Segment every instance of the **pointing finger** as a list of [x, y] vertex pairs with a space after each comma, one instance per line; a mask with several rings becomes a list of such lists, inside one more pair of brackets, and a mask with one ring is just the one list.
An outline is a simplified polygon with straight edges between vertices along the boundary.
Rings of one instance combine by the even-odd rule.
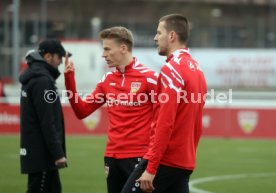
[[69, 63], [68, 60], [68, 52], [66, 52], [65, 57], [65, 67], [67, 67]]

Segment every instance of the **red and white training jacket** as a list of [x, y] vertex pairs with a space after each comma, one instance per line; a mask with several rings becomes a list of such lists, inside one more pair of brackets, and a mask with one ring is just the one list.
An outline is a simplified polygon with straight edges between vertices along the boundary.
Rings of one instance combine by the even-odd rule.
[[[108, 139], [105, 154], [105, 156], [116, 158], [121, 158], [142, 157], [148, 149], [150, 134], [150, 127], [152, 120], [153, 113], [152, 103], [150, 99], [150, 93], [156, 89], [157, 79], [157, 74], [152, 70], [139, 63], [135, 57], [132, 62], [124, 68], [126, 72], [122, 73], [117, 69], [113, 72], [108, 72], [97, 85], [96, 89], [83, 101], [79, 96], [76, 100], [73, 96], [69, 101], [76, 115], [80, 119], [84, 118], [106, 103], [108, 108], [109, 127], [108, 130]], [[73, 72], [65, 73], [65, 83], [67, 90], [73, 92], [74, 96], [77, 91]]]
[[[188, 49], [179, 49], [171, 55], [161, 69], [157, 84], [157, 93], [159, 97], [159, 101], [157, 105], [154, 106], [154, 111], [153, 129], [155, 133], [151, 138], [150, 148], [144, 157], [144, 158], [148, 160], [147, 171], [152, 174], [155, 174], [159, 165], [160, 164], [172, 167], [189, 170], [193, 170], [195, 166], [196, 155], [196, 151], [202, 130], [202, 112], [204, 104], [204, 98], [207, 92], [206, 82], [202, 71], [196, 61], [191, 56]], [[168, 99], [166, 102], [166, 95]]]

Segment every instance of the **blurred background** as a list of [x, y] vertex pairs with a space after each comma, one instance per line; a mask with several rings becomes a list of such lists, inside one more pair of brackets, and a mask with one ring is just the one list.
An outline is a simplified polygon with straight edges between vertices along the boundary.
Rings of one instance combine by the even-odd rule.
[[[27, 50], [36, 46], [39, 40], [48, 37], [54, 37], [66, 40], [97, 40], [99, 31], [110, 26], [121, 25], [126, 27], [132, 30], [135, 36], [135, 47], [154, 47], [154, 43], [153, 38], [155, 34], [159, 18], [165, 14], [174, 13], [183, 13], [190, 20], [191, 32], [189, 47], [194, 48], [240, 48], [247, 49], [256, 48], [263, 49], [275, 48], [276, 42], [276, 28], [275, 24], [276, 16], [276, 0], [20, 0], [1, 0], [0, 5], [0, 55], [1, 59], [0, 76], [12, 77], [15, 82], [17, 79], [15, 70], [19, 68], [17, 63], [21, 62]], [[18, 52], [16, 47], [19, 47]]]
[[[143, 63], [158, 72], [165, 61], [164, 57], [158, 56], [153, 39], [155, 35], [159, 18], [164, 15], [172, 13], [181, 13], [187, 17], [191, 27], [189, 43], [189, 47], [193, 56], [200, 64], [205, 74], [208, 86], [208, 97], [203, 116], [203, 141], [199, 148], [199, 159], [198, 168], [192, 179], [192, 192], [199, 193], [244, 193], [275, 192], [276, 168], [276, 64], [276, 0], [0, 0], [0, 137], [2, 142], [0, 156], [2, 167], [1, 171], [5, 171], [7, 177], [0, 177], [0, 192], [6, 193], [23, 191], [25, 186], [24, 177], [19, 175], [19, 169], [18, 150], [20, 122], [19, 112], [20, 86], [17, 78], [27, 67], [25, 60], [25, 55], [28, 50], [37, 48], [39, 41], [46, 38], [57, 38], [62, 41], [66, 49], [73, 53], [73, 57], [76, 67], [76, 76], [78, 91], [83, 95], [90, 93], [101, 78], [108, 70], [104, 61], [101, 57], [101, 44], [98, 35], [101, 30], [114, 26], [123, 26], [128, 28], [134, 33], [135, 45], [133, 54]], [[98, 166], [102, 164], [101, 158], [105, 144], [108, 125], [107, 111], [105, 106], [83, 120], [76, 119], [66, 98], [63, 75], [58, 80], [65, 120], [72, 166], [64, 174], [66, 192], [105, 192], [104, 175]], [[82, 183], [75, 181], [76, 176], [85, 178]], [[7, 166], [18, 170], [6, 170]], [[93, 158], [94, 153], [101, 156]], [[95, 166], [90, 166], [86, 159]], [[97, 182], [99, 186], [94, 185], [93, 181]], [[237, 190], [232, 187], [242, 187]], [[63, 65], [59, 70], [63, 72]]]

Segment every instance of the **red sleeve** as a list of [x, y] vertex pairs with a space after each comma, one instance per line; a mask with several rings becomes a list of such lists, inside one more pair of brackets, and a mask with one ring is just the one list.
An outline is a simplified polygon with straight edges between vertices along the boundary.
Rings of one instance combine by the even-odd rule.
[[69, 72], [64, 74], [65, 78], [65, 84], [67, 91], [69, 101], [76, 115], [79, 119], [82, 119], [86, 117], [92, 113], [104, 104], [105, 102], [104, 94], [102, 88], [102, 82], [98, 83], [98, 84], [95, 90], [84, 100], [79, 96], [76, 89], [76, 85], [74, 76], [74, 72]]
[[[160, 161], [169, 143], [174, 126], [175, 119], [178, 106], [177, 98], [177, 94], [179, 91], [181, 86], [171, 75], [171, 73], [168, 69], [167, 72], [161, 71], [160, 77], [160, 81], [158, 83], [158, 88], [161, 87], [161, 93], [157, 93], [159, 94], [158, 101], [159, 99], [160, 108], [158, 114], [156, 126], [155, 131], [155, 137], [154, 142], [152, 148], [152, 154], [148, 160], [147, 171], [152, 174], [156, 174]], [[163, 97], [159, 97], [162, 96], [168, 96], [167, 100]]]
[[152, 120], [153, 120], [150, 127], [150, 132], [149, 149], [153, 148], [152, 147], [154, 142], [154, 136], [155, 120], [154, 116], [156, 116], [155, 112], [156, 112], [158, 108], [157, 103], [157, 96], [156, 92], [157, 84], [157, 80], [158, 76], [156, 72], [152, 71], [150, 71], [147, 75], [146, 79], [147, 83], [147, 92], [149, 96], [149, 101], [150, 99], [153, 106], [152, 107]]
[[152, 71], [150, 71], [147, 76], [146, 78], [147, 80], [147, 92], [150, 93], [154, 91], [155, 93], [156, 89], [157, 81], [158, 76], [156, 72]]

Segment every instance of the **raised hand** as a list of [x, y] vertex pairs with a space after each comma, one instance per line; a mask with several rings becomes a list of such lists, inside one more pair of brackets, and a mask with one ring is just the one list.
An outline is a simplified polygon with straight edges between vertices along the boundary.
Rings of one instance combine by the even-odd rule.
[[66, 52], [65, 59], [65, 64], [64, 73], [73, 72], [75, 71], [74, 64], [72, 60], [69, 61], [68, 52]]

